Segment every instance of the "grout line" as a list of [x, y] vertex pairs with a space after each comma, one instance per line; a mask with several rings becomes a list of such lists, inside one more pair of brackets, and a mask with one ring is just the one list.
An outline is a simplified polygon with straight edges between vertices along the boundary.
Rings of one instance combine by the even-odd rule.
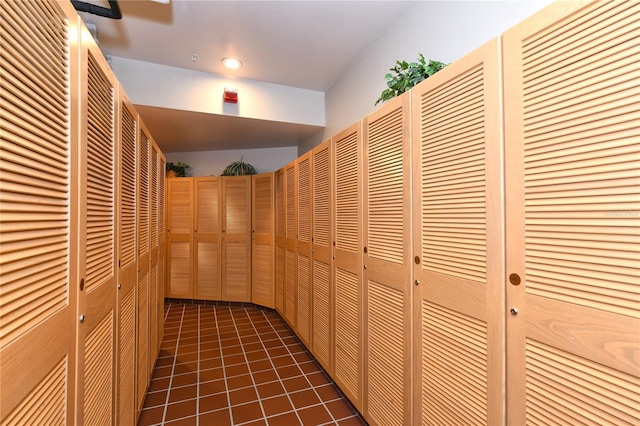
[[[227, 378], [226, 373], [223, 353], [221, 343], [219, 345], [220, 353], [221, 365], [224, 383], [225, 385], [225, 392], [227, 399], [227, 405], [229, 413], [230, 419], [231, 424], [234, 425], [233, 417], [233, 413], [231, 407], [229, 390], [227, 384]], [[218, 313], [217, 309], [213, 309], [214, 313], [215, 322], [216, 328], [216, 334], [219, 343], [220, 341], [220, 329], [218, 319]]]
[[[304, 424], [301, 418], [298, 413], [296, 408], [290, 396], [290, 393], [287, 391], [275, 365], [273, 363], [272, 358], [264, 344], [263, 339], [259, 338], [261, 344], [267, 355], [269, 361], [284, 391], [286, 396], [290, 403], [300, 423], [300, 424]], [[273, 325], [268, 317], [262, 312], [263, 316], [267, 321], [269, 325], [272, 329], [274, 331]], [[261, 335], [255, 326], [252, 320], [252, 325], [254, 329], [260, 338]], [[286, 348], [288, 352], [288, 348], [284, 347]], [[278, 338], [280, 337], [278, 334]]]
[[[239, 331], [238, 326], [235, 320], [235, 316], [232, 315], [232, 319], [237, 336], [240, 343], [240, 347], [247, 366], [249, 376], [253, 384], [254, 391], [256, 392], [256, 396], [262, 413], [262, 418], [266, 420], [266, 414], [262, 402], [262, 398], [260, 397], [250, 364], [250, 363], [246, 356], [246, 353], [242, 344], [242, 340]], [[246, 308], [242, 308], [247, 315], [253, 328], [253, 321], [249, 315]], [[259, 420], [255, 419], [251, 421]]]
[[195, 412], [196, 422], [196, 426], [199, 426], [199, 411], [200, 389], [200, 346], [201, 348], [200, 333], [201, 319], [200, 310], [200, 306], [198, 306], [197, 313], [197, 328], [196, 326], [197, 334], [197, 344], [198, 352], [197, 359], [196, 386], [196, 403]]
[[[173, 356], [173, 361], [172, 365], [171, 374], [169, 377], [169, 382], [167, 388], [167, 393], [164, 407], [163, 412], [162, 420], [160, 424], [163, 425], [166, 419], [167, 410], [168, 408], [171, 389], [172, 382], [176, 363], [177, 361], [177, 357], [179, 346], [180, 335], [182, 328], [182, 323], [184, 316], [185, 308], [183, 305], [182, 311], [178, 333], [175, 346], [175, 352]], [[174, 305], [170, 305], [168, 312], [170, 311], [173, 306]]]

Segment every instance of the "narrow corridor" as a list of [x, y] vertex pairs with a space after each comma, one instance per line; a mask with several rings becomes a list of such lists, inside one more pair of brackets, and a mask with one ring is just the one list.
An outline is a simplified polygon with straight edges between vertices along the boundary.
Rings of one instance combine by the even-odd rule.
[[253, 425], [362, 425], [366, 424], [285, 323], [274, 311], [261, 309], [249, 304], [206, 305], [167, 303], [165, 307], [164, 338], [138, 425], [199, 425], [204, 426]]

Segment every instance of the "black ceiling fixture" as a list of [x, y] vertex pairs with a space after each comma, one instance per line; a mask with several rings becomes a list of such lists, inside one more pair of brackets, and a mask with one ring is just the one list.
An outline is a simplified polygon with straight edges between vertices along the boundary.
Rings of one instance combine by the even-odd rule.
[[71, 0], [72, 4], [76, 10], [82, 12], [87, 12], [96, 15], [113, 19], [121, 19], [122, 15], [117, 0], [108, 0], [110, 8], [103, 7], [93, 4], [82, 1], [76, 0]]

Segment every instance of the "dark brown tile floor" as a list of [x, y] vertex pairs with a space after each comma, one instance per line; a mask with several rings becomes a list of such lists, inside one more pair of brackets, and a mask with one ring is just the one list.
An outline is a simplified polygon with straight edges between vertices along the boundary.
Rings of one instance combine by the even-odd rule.
[[229, 306], [196, 305], [169, 303], [165, 305], [165, 326], [162, 346], [138, 425], [197, 425], [201, 426], [250, 425], [362, 425], [366, 424], [291, 331], [278, 314], [249, 305], [233, 304]]

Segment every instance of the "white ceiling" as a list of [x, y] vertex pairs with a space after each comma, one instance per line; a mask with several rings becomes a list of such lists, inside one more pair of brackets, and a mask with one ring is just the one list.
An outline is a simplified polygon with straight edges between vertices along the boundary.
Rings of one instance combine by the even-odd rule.
[[[83, 13], [83, 19], [96, 25], [100, 47], [104, 54], [176, 67], [324, 92], [330, 88], [343, 72], [378, 35], [410, 1], [237, 1], [173, 0], [167, 5], [148, 0], [121, 0], [119, 4], [123, 16], [120, 21]], [[254, 148], [277, 146], [294, 146], [318, 131], [319, 127], [189, 112], [158, 108], [137, 106], [143, 120], [164, 152]], [[238, 57], [244, 64], [239, 70], [229, 71], [222, 66], [221, 59], [228, 56]], [[108, 2], [101, 0], [86, 0], [92, 4], [108, 7]], [[195, 63], [191, 58], [192, 54], [199, 55]]]

